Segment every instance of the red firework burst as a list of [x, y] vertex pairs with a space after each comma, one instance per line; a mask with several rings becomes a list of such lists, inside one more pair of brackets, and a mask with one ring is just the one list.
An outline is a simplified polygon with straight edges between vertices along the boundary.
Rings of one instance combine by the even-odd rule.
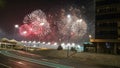
[[20, 26], [19, 31], [21, 35], [26, 36], [30, 35], [31, 33], [32, 28], [27, 24], [24, 24]]
[[50, 27], [48, 22], [47, 21], [46, 16], [44, 12], [40, 10], [36, 10], [31, 13], [25, 16], [25, 17], [23, 21], [24, 23], [28, 23], [27, 24], [20, 27], [20, 34], [24, 36], [32, 35], [38, 37], [43, 37], [47, 35], [50, 31]]
[[41, 25], [37, 22], [34, 22], [29, 25], [31, 27], [31, 31], [33, 35], [34, 34], [37, 35], [42, 33], [43, 29], [43, 26]]

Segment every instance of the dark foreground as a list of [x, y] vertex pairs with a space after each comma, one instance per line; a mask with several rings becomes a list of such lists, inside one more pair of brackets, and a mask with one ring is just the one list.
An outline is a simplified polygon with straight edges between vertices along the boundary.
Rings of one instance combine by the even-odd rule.
[[0, 54], [0, 68], [52, 68], [50, 67], [41, 65], [29, 62], [25, 61], [12, 58], [8, 57], [5, 56]]

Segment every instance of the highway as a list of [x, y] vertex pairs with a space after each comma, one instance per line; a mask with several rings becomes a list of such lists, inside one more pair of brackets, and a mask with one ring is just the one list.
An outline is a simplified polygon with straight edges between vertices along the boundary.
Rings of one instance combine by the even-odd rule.
[[1, 54], [0, 55], [0, 68], [53, 68], [51, 67], [50, 67], [38, 64], [32, 63], [30, 62], [17, 59], [5, 56]]
[[[31, 58], [20, 56], [17, 55], [9, 52], [10, 51], [1, 50], [0, 53], [5, 56], [8, 56], [6, 57], [0, 56], [0, 60], [3, 60], [1, 61], [0, 62], [1, 64], [5, 64], [7, 66], [5, 67], [18, 68], [23, 68], [23, 67], [26, 68], [72, 68], [74, 67], [59, 64], [55, 63], [53, 63], [41, 60], [38, 60]], [[9, 61], [10, 62], [5, 62], [5, 61]], [[22, 64], [22, 67], [21, 66]]]

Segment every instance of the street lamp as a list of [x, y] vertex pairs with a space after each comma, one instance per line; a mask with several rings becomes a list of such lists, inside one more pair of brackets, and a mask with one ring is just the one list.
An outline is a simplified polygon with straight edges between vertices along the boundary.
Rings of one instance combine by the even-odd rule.
[[72, 47], [76, 46], [75, 45], [75, 43], [72, 43]]
[[45, 44], [45, 42], [41, 43], [44, 44]]
[[24, 41], [24, 43], [27, 43], [27, 41]]
[[48, 46], [49, 45], [52, 43], [48, 42]]
[[31, 41], [27, 42], [30, 43], [31, 43]]
[[69, 14], [68, 13], [67, 18], [71, 18], [71, 15]]
[[55, 45], [57, 45], [56, 41], [54, 44]]
[[65, 50], [65, 44], [63, 43], [61, 45]]
[[38, 44], [40, 43], [39, 41]]
[[[70, 48], [69, 50], [70, 46], [70, 42], [69, 44], [70, 39], [70, 35], [69, 34], [68, 38], [67, 51], [67, 57], [69, 57], [69, 56]], [[70, 14], [68, 14], [67, 17], [67, 23], [70, 23], [72, 19]], [[70, 31], [67, 32], [70, 34]], [[71, 28], [71, 27], [70, 26], [70, 28]]]
[[33, 41], [34, 45], [36, 42], [37, 41]]
[[17, 33], [19, 28], [19, 25], [17, 24], [15, 25], [14, 26], [15, 29], [14, 30], [13, 36], [14, 34], [14, 38], [19, 37], [17, 35], [19, 34]]
[[21, 41], [21, 43], [24, 43], [24, 41]]
[[17, 25], [14, 25], [15, 28], [19, 28], [19, 25], [15, 24]]
[[90, 38], [89, 42], [90, 41], [92, 37], [93, 36], [89, 35], [89, 40]]
[[89, 36], [90, 40], [92, 37], [90, 34]]
[[27, 42], [29, 43], [29, 47], [30, 47], [32, 42], [31, 41]]

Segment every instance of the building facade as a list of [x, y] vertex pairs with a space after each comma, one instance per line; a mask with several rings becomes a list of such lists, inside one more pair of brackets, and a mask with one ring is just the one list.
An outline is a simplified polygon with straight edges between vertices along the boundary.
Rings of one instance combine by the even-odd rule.
[[96, 14], [95, 19], [96, 17], [95, 21], [96, 19], [96, 25], [95, 23], [96, 28], [94, 29], [96, 29], [95, 34], [95, 38], [100, 39], [120, 39], [120, 31], [119, 33], [120, 29], [119, 27], [120, 23], [120, 0], [96, 0]]
[[91, 49], [94, 51], [92, 52], [105, 53], [116, 54], [120, 54], [120, 0], [95, 0], [95, 8], [96, 12], [95, 17], [95, 36], [94, 40], [93, 38], [89, 39], [91, 40], [89, 41], [93, 43], [92, 46], [87, 46], [86, 44], [85, 48], [89, 48], [85, 50], [89, 50]]

